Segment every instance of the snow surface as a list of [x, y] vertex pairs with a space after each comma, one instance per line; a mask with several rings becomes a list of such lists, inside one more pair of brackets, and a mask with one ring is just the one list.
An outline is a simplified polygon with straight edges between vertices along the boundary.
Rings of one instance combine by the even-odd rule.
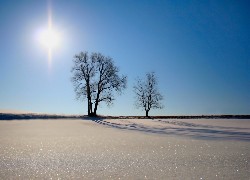
[[141, 120], [137, 119], [95, 119], [95, 121], [78, 119], [60, 120], [18, 120], [0, 121], [0, 179], [94, 179], [210, 179], [249, 179], [250, 175], [250, 121], [248, 120], [178, 120], [156, 119], [152, 120], [148, 119]]

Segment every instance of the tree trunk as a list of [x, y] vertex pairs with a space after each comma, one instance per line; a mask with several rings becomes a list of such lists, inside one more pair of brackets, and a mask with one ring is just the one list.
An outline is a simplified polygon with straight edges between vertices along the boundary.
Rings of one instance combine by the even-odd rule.
[[90, 116], [90, 108], [89, 99], [88, 102], [88, 116]]
[[92, 116], [93, 112], [92, 111], [92, 103], [90, 99], [88, 99], [88, 116]]
[[149, 110], [146, 110], [146, 117], [150, 117], [148, 116]]
[[98, 89], [97, 96], [95, 102], [94, 113], [93, 113], [95, 117], [97, 114], [97, 110], [99, 101], [100, 93], [99, 86], [98, 84]]
[[87, 88], [87, 92], [88, 106], [88, 116], [93, 116], [92, 106], [91, 91], [90, 86], [90, 82], [89, 77], [86, 81]]
[[94, 109], [94, 113], [93, 113], [95, 117], [97, 114], [98, 101], [97, 103], [96, 101]]

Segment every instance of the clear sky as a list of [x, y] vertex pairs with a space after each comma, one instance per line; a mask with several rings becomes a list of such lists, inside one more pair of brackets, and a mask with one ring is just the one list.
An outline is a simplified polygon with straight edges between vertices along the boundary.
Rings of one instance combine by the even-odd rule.
[[[161, 110], [152, 110], [149, 115], [220, 114], [250, 114], [250, 13], [249, 9], [250, 5], [249, 1], [232, 0], [198, 1], [181, 0], [171, 1], [136, 1], [132, 0], [118, 1], [109, 1], [101, 0], [97, 1], [75, 0], [37, 1], [28, 0], [4, 1], [0, 0], [0, 109], [10, 109], [46, 113], [87, 114], [87, 103], [76, 101], [72, 84], [70, 80], [73, 55], [81, 51], [100, 52], [113, 58], [121, 73], [128, 76], [128, 87], [121, 96], [117, 96], [113, 106], [109, 108], [104, 104], [99, 107], [98, 114], [109, 115], [144, 115], [143, 111], [135, 109], [134, 102], [133, 85], [137, 76], [142, 77], [146, 72], [155, 71], [159, 81], [159, 88], [163, 95], [165, 108]], [[48, 50], [38, 42], [37, 35], [40, 30], [48, 26], [49, 10], [51, 13], [52, 25], [60, 34], [60, 43], [52, 52], [51, 62], [48, 61]]]

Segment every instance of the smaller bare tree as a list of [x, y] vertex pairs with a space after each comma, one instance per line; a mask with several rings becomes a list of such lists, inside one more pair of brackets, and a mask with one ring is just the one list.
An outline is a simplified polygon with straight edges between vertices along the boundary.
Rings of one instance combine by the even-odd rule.
[[154, 72], [152, 72], [146, 74], [146, 78], [145, 80], [139, 79], [137, 79], [136, 84], [134, 87], [134, 91], [136, 95], [136, 100], [135, 104], [137, 108], [142, 108], [144, 109], [146, 113], [146, 117], [148, 117], [149, 111], [152, 109], [159, 109], [163, 108], [163, 104], [162, 106], [161, 102], [163, 99], [163, 97], [158, 90], [157, 83], [158, 85], [157, 79]]

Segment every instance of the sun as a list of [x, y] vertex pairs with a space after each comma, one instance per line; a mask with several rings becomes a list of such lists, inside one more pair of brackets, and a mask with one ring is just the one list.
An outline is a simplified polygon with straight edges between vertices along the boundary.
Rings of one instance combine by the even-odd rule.
[[40, 32], [38, 36], [39, 42], [45, 47], [49, 49], [53, 49], [57, 47], [58, 47], [60, 40], [60, 36], [58, 32], [54, 29], [53, 30], [50, 26], [48, 29], [44, 29], [41, 31]]
[[54, 28], [52, 28], [51, 22], [48, 27], [41, 29], [38, 31], [37, 36], [36, 36], [39, 43], [40, 44], [44, 47], [46, 52], [47, 50], [48, 58], [48, 62], [49, 68], [51, 68], [52, 60], [52, 55], [56, 50], [57, 52], [58, 48], [62, 42], [61, 41], [61, 33]]
[[52, 56], [55, 52], [59, 50], [58, 48], [62, 43], [61, 39], [62, 35], [62, 31], [56, 31], [59, 29], [55, 28], [54, 23], [52, 23], [52, 13], [50, 1], [47, 2], [49, 2], [48, 7], [48, 18], [47, 25], [42, 28], [38, 29], [38, 30], [36, 34], [36, 38], [38, 41], [40, 45], [42, 45], [45, 50], [48, 54], [48, 62], [49, 68], [51, 67], [52, 63]]

